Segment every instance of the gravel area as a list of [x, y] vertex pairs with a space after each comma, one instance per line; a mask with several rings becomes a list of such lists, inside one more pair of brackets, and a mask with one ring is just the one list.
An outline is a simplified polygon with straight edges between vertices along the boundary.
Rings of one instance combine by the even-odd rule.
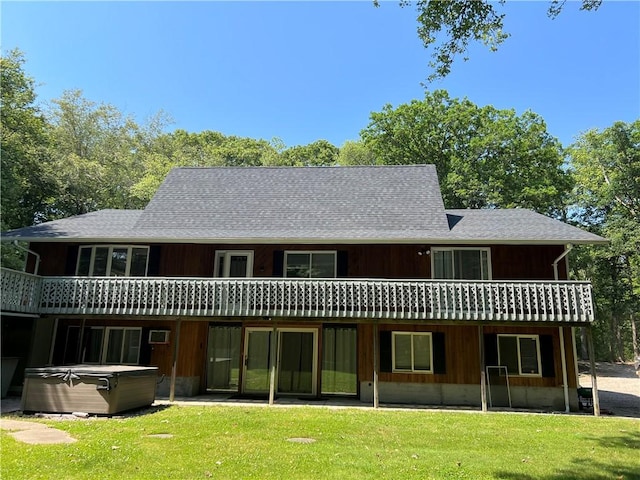
[[[632, 363], [612, 363], [596, 362], [597, 384], [599, 395], [601, 414], [628, 417], [640, 418], [640, 378], [636, 373]], [[588, 362], [579, 362], [579, 382], [582, 387], [592, 387], [591, 377]]]

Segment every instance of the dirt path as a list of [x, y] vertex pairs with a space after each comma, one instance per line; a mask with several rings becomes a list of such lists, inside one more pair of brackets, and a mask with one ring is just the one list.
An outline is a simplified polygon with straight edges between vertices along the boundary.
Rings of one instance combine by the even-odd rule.
[[[599, 394], [601, 413], [616, 416], [640, 418], [640, 378], [636, 374], [632, 364], [599, 363], [596, 363], [597, 383]], [[582, 387], [592, 387], [588, 362], [579, 362], [579, 382]]]

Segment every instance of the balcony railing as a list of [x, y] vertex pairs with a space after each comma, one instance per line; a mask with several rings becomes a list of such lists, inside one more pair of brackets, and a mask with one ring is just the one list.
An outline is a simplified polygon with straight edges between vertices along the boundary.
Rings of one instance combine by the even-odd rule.
[[184, 316], [199, 317], [229, 316], [260, 317], [270, 316], [347, 318], [362, 319], [450, 320], [457, 321], [592, 322], [594, 318], [591, 284], [587, 282], [519, 281], [464, 281], [343, 279], [305, 280], [253, 278], [249, 279], [93, 277], [40, 277], [10, 270], [2, 269], [2, 311], [9, 312], [72, 315]]

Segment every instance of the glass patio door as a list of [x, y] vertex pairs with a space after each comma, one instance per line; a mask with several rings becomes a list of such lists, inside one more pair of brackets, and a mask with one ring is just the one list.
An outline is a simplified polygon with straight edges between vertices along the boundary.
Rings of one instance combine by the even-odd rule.
[[271, 347], [272, 329], [246, 328], [245, 347], [243, 385], [243, 391], [246, 393], [268, 393], [270, 385]]
[[315, 394], [316, 349], [315, 330], [300, 330], [296, 331], [279, 331], [278, 379], [277, 388], [277, 393], [311, 395]]
[[[277, 329], [275, 336], [273, 329], [261, 328], [247, 328], [245, 336], [245, 357], [243, 381], [243, 393], [268, 393], [270, 386], [270, 370], [272, 366], [272, 361], [276, 362], [276, 393], [287, 394], [314, 395], [316, 391], [317, 367], [317, 329]], [[277, 339], [276, 356], [272, 359], [272, 342]]]
[[211, 325], [209, 331], [207, 353], [208, 362], [207, 369], [207, 389], [214, 391], [228, 391], [237, 392], [239, 387], [241, 332], [241, 325]]

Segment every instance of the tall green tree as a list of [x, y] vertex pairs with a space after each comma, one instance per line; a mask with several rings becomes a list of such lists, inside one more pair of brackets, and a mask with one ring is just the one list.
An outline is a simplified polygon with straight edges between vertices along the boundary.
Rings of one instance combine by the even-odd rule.
[[446, 91], [426, 92], [424, 100], [415, 100], [397, 107], [386, 105], [381, 112], [372, 112], [370, 124], [360, 133], [365, 145], [381, 164], [435, 164], [438, 173], [445, 205], [449, 208], [527, 207], [540, 212], [560, 214], [571, 186], [571, 178], [563, 167], [564, 157], [560, 143], [547, 132], [545, 122], [530, 110], [519, 116], [512, 110], [498, 110], [491, 106], [480, 107], [465, 99], [450, 98]]
[[36, 104], [36, 97], [34, 80], [24, 72], [25, 57], [19, 50], [14, 50], [0, 58], [0, 103], [1, 141], [0, 149], [1, 173], [1, 195], [2, 230], [27, 226], [46, 219], [45, 211], [47, 203], [56, 192], [47, 150], [49, 139], [47, 133], [45, 117]]
[[581, 225], [609, 239], [610, 243], [608, 247], [582, 249], [576, 260], [576, 269], [579, 275], [593, 280], [598, 309], [599, 355], [613, 361], [631, 357], [633, 349], [637, 355], [637, 340], [635, 336], [635, 322], [640, 311], [640, 120], [630, 123], [618, 122], [603, 130], [591, 130], [581, 135], [568, 150], [576, 186], [574, 192], [574, 218]]
[[144, 173], [132, 187], [131, 192], [142, 204], [146, 204], [151, 198], [166, 176], [172, 168], [177, 167], [245, 166], [280, 165], [279, 150], [284, 148], [277, 139], [271, 142], [262, 139], [258, 140], [245, 137], [227, 136], [219, 132], [207, 131], [192, 133], [181, 130], [177, 130], [171, 133], [159, 135], [151, 142], [139, 151], [143, 164]]
[[131, 188], [143, 174], [143, 168], [138, 152], [141, 127], [130, 117], [126, 116], [112, 105], [90, 101], [79, 90], [65, 91], [60, 98], [53, 101], [53, 107], [48, 115], [51, 141], [50, 154], [54, 164], [59, 193], [50, 207], [50, 217], [60, 217], [79, 214], [103, 208], [137, 208], [141, 206], [131, 194]]
[[[417, 33], [426, 49], [433, 47], [432, 59], [429, 64], [434, 72], [428, 77], [429, 81], [444, 77], [449, 74], [455, 59], [461, 55], [467, 60], [467, 51], [470, 43], [480, 42], [494, 52], [510, 35], [503, 30], [505, 14], [500, 11], [506, 0], [493, 1], [487, 0], [419, 0], [415, 2], [418, 26]], [[548, 16], [554, 19], [562, 10], [567, 0], [554, 0], [549, 3]], [[596, 10], [603, 0], [582, 0], [580, 10]], [[409, 0], [400, 0], [400, 6], [405, 7], [414, 4]], [[379, 7], [379, 0], [374, 0], [374, 5]]]

